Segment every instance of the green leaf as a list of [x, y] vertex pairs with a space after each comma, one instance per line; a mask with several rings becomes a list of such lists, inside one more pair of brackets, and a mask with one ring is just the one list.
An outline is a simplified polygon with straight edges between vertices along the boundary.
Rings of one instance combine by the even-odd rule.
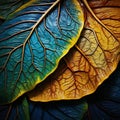
[[36, 0], [29, 1], [31, 0], [1, 0], [0, 3], [0, 18], [5, 19], [9, 16], [8, 15], [15, 13], [15, 12], [20, 10], [21, 9], [25, 8], [24, 6], [23, 8], [23, 4], [25, 6], [29, 5], [34, 1]]
[[5, 105], [0, 106], [0, 119], [3, 120], [30, 120], [29, 107], [29, 105], [26, 98], [22, 98], [20, 99], [15, 102], [11, 104]]
[[65, 0], [61, 2], [58, 0], [49, 0], [49, 3], [45, 3], [45, 0], [40, 1], [42, 2], [35, 3], [23, 10], [18, 13], [16, 17], [11, 20], [6, 21], [0, 27], [0, 84], [0, 104], [10, 103], [26, 92], [32, 90], [36, 85], [44, 80], [48, 76], [55, 71], [61, 58], [67, 54], [68, 52], [74, 45], [77, 41], [80, 35], [83, 25], [84, 19], [82, 10], [77, 0]]

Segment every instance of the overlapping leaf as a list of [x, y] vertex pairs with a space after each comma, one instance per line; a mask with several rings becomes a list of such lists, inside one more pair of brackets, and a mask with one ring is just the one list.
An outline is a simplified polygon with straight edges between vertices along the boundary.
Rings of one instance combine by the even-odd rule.
[[42, 0], [43, 1], [33, 4], [19, 12], [16, 17], [11, 20], [6, 21], [0, 28], [0, 85], [0, 104], [8, 103], [13, 101], [26, 92], [32, 89], [39, 83], [45, 79], [50, 74], [56, 69], [59, 61], [69, 50], [77, 41], [80, 35], [81, 31], [83, 27], [83, 14], [80, 5], [77, 0], [66, 0], [62, 1], [58, 0], [49, 0], [49, 3]]
[[27, 98], [22, 98], [17, 101], [11, 104], [7, 105], [0, 106], [0, 120], [30, 120], [29, 107], [28, 103], [26, 99]]
[[[111, 29], [106, 25], [101, 22], [95, 15], [91, 9], [85, 1], [86, 7], [87, 5], [86, 14], [86, 19], [85, 28], [77, 44], [64, 58], [60, 64], [60, 65], [56, 71], [43, 83], [39, 85], [36, 89], [31, 92], [29, 96], [31, 100], [36, 101], [47, 101], [65, 99], [78, 99], [95, 91], [100, 84], [116, 69], [120, 56], [120, 50], [119, 35], [116, 34], [116, 32], [111, 32], [115, 30], [112, 26]], [[116, 23], [117, 15], [119, 12], [120, 8], [115, 12], [113, 13], [114, 17]], [[107, 22], [111, 21], [110, 17], [108, 16], [111, 16], [111, 12], [107, 11], [106, 11], [108, 14], [107, 18]], [[117, 27], [116, 26], [116, 30], [120, 35], [119, 27], [119, 23]], [[115, 7], [111, 7], [112, 10]], [[105, 5], [103, 8], [106, 9]]]
[[83, 98], [82, 100], [72, 101], [62, 101], [52, 102], [44, 103], [30, 102], [30, 116], [31, 120], [80, 120], [82, 119], [84, 114], [86, 113], [87, 109], [87, 104]]
[[8, 105], [6, 105], [0, 106], [0, 120], [80, 120], [84, 117], [83, 116], [87, 111], [88, 107], [86, 101], [84, 99], [80, 100], [72, 101], [65, 101], [51, 102], [45, 103], [37, 102], [32, 102], [24, 98], [26, 96], [22, 96], [21, 98], [12, 103]]
[[97, 1], [93, 0], [91, 0], [87, 2], [89, 3], [89, 4], [95, 14], [100, 20], [101, 22], [105, 24], [110, 31], [114, 34], [116, 38], [120, 41], [120, 13], [119, 15], [120, 11], [120, 1], [118, 0], [109, 0], [111, 1], [107, 0], [103, 1], [95, 0]]
[[100, 119], [111, 120], [119, 120], [120, 116], [120, 63], [118, 67], [115, 71], [103, 84], [104, 85], [101, 85], [95, 93], [85, 98], [88, 100], [88, 109], [89, 107], [88, 111], [83, 120], [88, 120], [95, 119], [102, 120]]
[[9, 15], [11, 15], [17, 11], [22, 10], [24, 8], [23, 5], [25, 6], [29, 5], [36, 0], [0, 0], [0, 18], [4, 19], [8, 18]]

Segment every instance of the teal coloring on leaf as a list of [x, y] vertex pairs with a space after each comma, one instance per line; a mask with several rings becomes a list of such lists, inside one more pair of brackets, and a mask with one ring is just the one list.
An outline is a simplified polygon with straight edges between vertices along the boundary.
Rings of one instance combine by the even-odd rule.
[[29, 104], [28, 100], [24, 97], [26, 96], [22, 97], [16, 101], [10, 104], [5, 105], [1, 105], [0, 108], [0, 119], [3, 120], [30, 120], [30, 117]]
[[84, 116], [88, 109], [88, 107], [87, 103], [85, 99], [75, 100], [64, 101], [48, 102], [32, 102], [29, 100], [24, 97], [26, 96], [23, 96], [19, 98], [19, 99], [12, 103], [7, 105], [0, 105], [0, 119], [3, 120], [82, 120], [83, 116]]
[[82, 120], [82, 119], [84, 115], [87, 111], [88, 107], [87, 102], [83, 99], [79, 100], [75, 100], [63, 101], [47, 102], [45, 103], [37, 102], [30, 102], [29, 106], [30, 108], [30, 116], [31, 120], [49, 120], [47, 119], [52, 120]]
[[55, 71], [61, 58], [67, 54], [68, 52], [74, 45], [77, 41], [83, 28], [83, 14], [80, 6], [77, 0], [62, 0], [64, 1], [56, 0], [49, 0], [50, 3], [45, 3], [45, 0], [42, 0], [37, 3], [32, 4], [26, 8], [17, 13], [12, 19], [5, 22], [0, 26], [0, 103], [2, 104], [9, 103], [15, 100], [20, 96], [26, 92], [32, 90], [37, 84], [41, 82], [53, 72]]

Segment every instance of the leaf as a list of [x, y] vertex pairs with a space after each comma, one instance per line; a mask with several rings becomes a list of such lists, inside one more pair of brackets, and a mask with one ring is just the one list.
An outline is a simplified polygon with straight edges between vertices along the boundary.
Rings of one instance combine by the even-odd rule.
[[98, 19], [99, 17], [99, 19], [103, 24], [104, 22], [105, 27], [106, 25], [108, 29], [114, 34], [116, 38], [120, 41], [120, 13], [119, 15], [120, 9], [120, 1], [118, 0], [107, 0], [103, 1], [95, 0], [97, 1], [93, 0], [91, 0], [87, 2], [89, 3], [89, 4], [95, 14]]
[[87, 106], [86, 102], [82, 99], [83, 100], [73, 101], [60, 101], [54, 102], [42, 103], [34, 102], [30, 102], [30, 116], [31, 120], [80, 120], [82, 119], [84, 114], [87, 110]]
[[[120, 44], [119, 37], [115, 32], [113, 27], [109, 28], [108, 25], [102, 23], [96, 16], [91, 9], [86, 1], [84, 0], [84, 2], [87, 8], [84, 10], [86, 14], [86, 18], [85, 27], [79, 40], [77, 44], [67, 55], [62, 61], [58, 68], [58, 70], [53, 73], [45, 82], [36, 87], [33, 91], [29, 93], [29, 96], [30, 100], [35, 101], [48, 101], [66, 99], [78, 99], [89, 94], [93, 93], [102, 82], [109, 77], [109, 76], [116, 68], [120, 58]], [[117, 15], [120, 9], [115, 12], [113, 12], [114, 21], [116, 24]], [[111, 12], [107, 11], [108, 14], [107, 14], [106, 18], [108, 22], [112, 20], [108, 17], [111, 16]], [[119, 25], [116, 28], [116, 32], [117, 30], [120, 36]], [[105, 12], [100, 12], [101, 15], [103, 13], [103, 17], [104, 17], [104, 13]], [[115, 9], [111, 5], [110, 9]], [[103, 4], [102, 8], [106, 8]], [[108, 5], [107, 8], [109, 8], [110, 7]]]
[[0, 106], [0, 119], [3, 120], [30, 120], [29, 107], [28, 103], [26, 99], [27, 98], [22, 98], [13, 103], [6, 105], [4, 105]]
[[85, 115], [83, 120], [99, 119], [102, 120], [100, 119], [111, 120], [119, 120], [120, 116], [120, 64], [119, 64], [117, 69], [115, 71], [103, 84], [103, 85], [100, 86], [95, 93], [87, 97], [86, 98], [88, 102], [88, 111], [86, 115]]
[[83, 117], [84, 113], [86, 113], [87, 109], [88, 109], [86, 101], [84, 99], [73, 101], [68, 101], [50, 102], [46, 103], [36, 102], [32, 102], [26, 99], [25, 96], [23, 96], [19, 98], [19, 99], [12, 103], [7, 105], [4, 105], [0, 106], [0, 120], [81, 120]]
[[0, 3], [0, 18], [5, 19], [7, 19], [9, 15], [11, 15], [20, 10], [21, 10], [35, 1], [36, 0], [1, 0]]
[[81, 31], [83, 27], [83, 14], [79, 3], [75, 0], [67, 0], [60, 2], [60, 0], [48, 1], [50, 2], [46, 4], [44, 0], [34, 4], [19, 12], [16, 17], [11, 20], [5, 22], [0, 28], [0, 85], [0, 103], [2, 104], [9, 103], [13, 101], [26, 92], [34, 88], [37, 84], [41, 82], [54, 71], [57, 67], [60, 60], [69, 50], [77, 41], [80, 35]]

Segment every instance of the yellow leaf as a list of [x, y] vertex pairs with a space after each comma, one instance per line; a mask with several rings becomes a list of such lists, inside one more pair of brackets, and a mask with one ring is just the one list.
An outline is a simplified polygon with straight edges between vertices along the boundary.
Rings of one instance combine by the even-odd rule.
[[[29, 93], [29, 96], [30, 100], [35, 101], [40, 101], [47, 102], [45, 101], [72, 99], [78, 99], [89, 94], [93, 93], [102, 82], [109, 77], [109, 76], [116, 68], [120, 58], [120, 32], [119, 28], [120, 24], [119, 20], [120, 18], [118, 13], [120, 12], [120, 8], [115, 5], [114, 4], [114, 0], [110, 2], [107, 2], [107, 6], [106, 4], [102, 4], [102, 0], [100, 6], [94, 1], [91, 0], [89, 4], [84, 0], [83, 0], [86, 7], [84, 9], [86, 16], [85, 28], [84, 29], [80, 38], [77, 43], [62, 60], [59, 65], [57, 70], [52, 74], [42, 83], [36, 87], [33, 91]], [[109, 26], [109, 22], [111, 22], [111, 17], [114, 22], [110, 25]], [[99, 8], [99, 12], [95, 12], [97, 8], [98, 7]], [[110, 8], [106, 12], [107, 15], [104, 15], [106, 9], [107, 9]], [[117, 8], [116, 13], [114, 9], [117, 7]], [[105, 19], [101, 18], [105, 16]], [[112, 8], [112, 4], [113, 2], [113, 6]]]

